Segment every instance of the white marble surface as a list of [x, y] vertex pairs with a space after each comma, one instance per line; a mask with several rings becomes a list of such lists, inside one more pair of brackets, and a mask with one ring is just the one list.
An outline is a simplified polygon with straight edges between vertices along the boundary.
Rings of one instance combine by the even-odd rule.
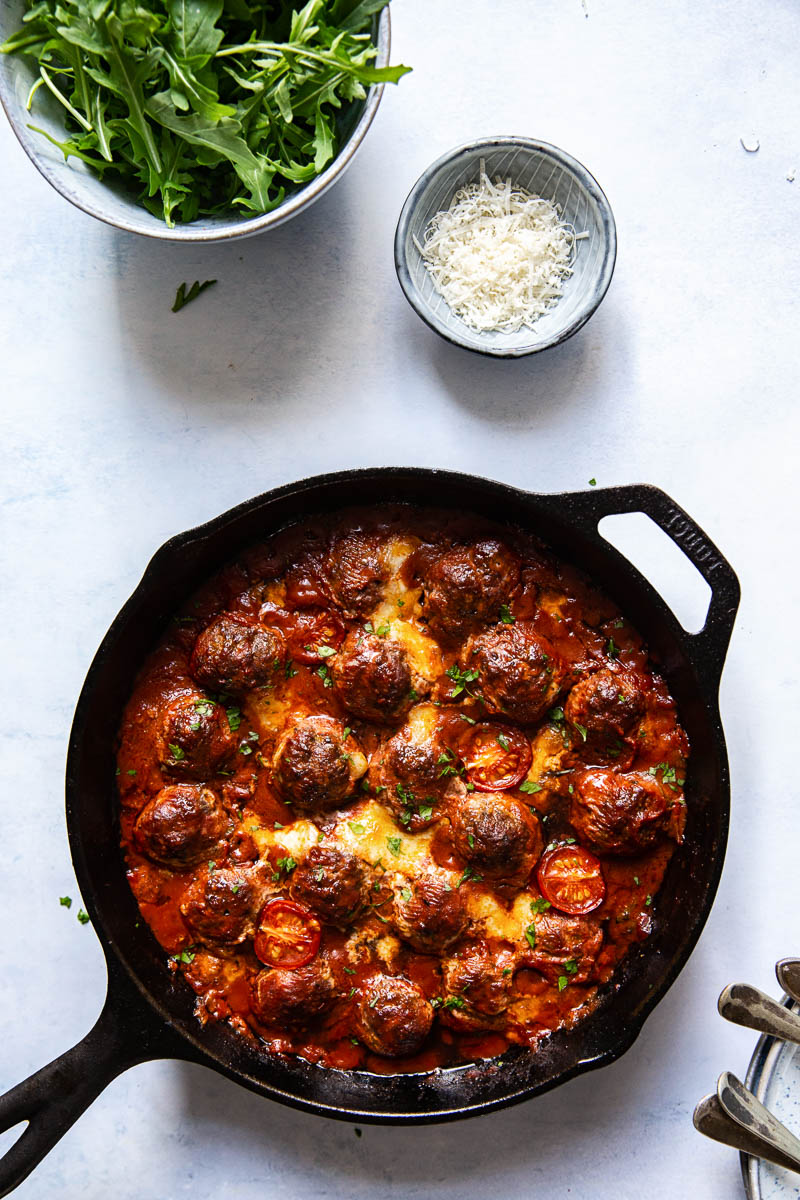
[[[25, 1199], [221, 1197], [463, 1199], [548, 1194], [577, 1200], [709, 1200], [741, 1193], [736, 1155], [695, 1135], [689, 1118], [694, 1104], [726, 1066], [743, 1074], [754, 1039], [716, 1016], [718, 990], [739, 977], [775, 991], [774, 959], [797, 950], [797, 843], [800, 828], [794, 777], [798, 711], [796, 612], [800, 167], [797, 0], [397, 0], [393, 7], [395, 59], [413, 63], [415, 73], [387, 93], [375, 125], [346, 179], [304, 216], [260, 239], [202, 250], [163, 246], [119, 234], [72, 210], [36, 175], [0, 119], [0, 1086], [10, 1086], [83, 1036], [99, 1011], [105, 978], [97, 940], [76, 921], [77, 894], [63, 825], [63, 764], [73, 705], [95, 647], [162, 539], [270, 486], [318, 471], [369, 463], [419, 463], [469, 470], [545, 491], [643, 479], [661, 485], [698, 519], [740, 572], [743, 600], [721, 694], [734, 771], [732, 837], [718, 900], [693, 958], [632, 1049], [613, 1066], [518, 1108], [461, 1125], [413, 1129], [354, 1128], [281, 1109], [200, 1068], [164, 1063], [141, 1066], [115, 1082], [19, 1191]], [[583, 160], [603, 185], [613, 205], [621, 240], [617, 272], [604, 306], [581, 334], [558, 350], [518, 363], [485, 361], [450, 347], [430, 333], [405, 304], [392, 272], [392, 231], [406, 192], [428, 161], [452, 145], [479, 135], [514, 131], [556, 142]], [[177, 283], [216, 276], [220, 280], [201, 300], [177, 316], [169, 312]], [[690, 578], [658, 559], [654, 568], [681, 610], [695, 597]], [[756, 133], [762, 148], [747, 154], [738, 139]]]

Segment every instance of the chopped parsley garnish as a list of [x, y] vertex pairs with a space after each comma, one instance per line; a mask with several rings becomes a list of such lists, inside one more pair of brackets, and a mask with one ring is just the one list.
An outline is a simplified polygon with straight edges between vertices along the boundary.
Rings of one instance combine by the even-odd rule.
[[172, 961], [188, 964], [192, 963], [196, 956], [196, 952], [190, 947], [179, 952], [172, 956]]
[[276, 870], [273, 874], [273, 880], [278, 880], [282, 872], [288, 876], [297, 866], [296, 860], [290, 856], [279, 857], [276, 862]]
[[285, 666], [284, 671], [285, 678], [288, 679], [295, 677], [298, 673], [297, 669], [295, 668], [291, 659], [288, 659]]
[[612, 658], [617, 658], [619, 654], [619, 647], [615, 643], [613, 637], [611, 637], [608, 642], [607, 649], [608, 654]]
[[401, 890], [401, 896], [404, 901], [409, 902], [412, 900], [413, 896], [411, 889], [406, 887]]
[[463, 997], [455, 996], [450, 996], [443, 1000], [442, 1008], [449, 1009], [460, 1009], [465, 1007], [466, 1003], [465, 999]]
[[562, 975], [558, 977], [557, 986], [560, 993], [568, 986], [569, 981], [567, 975]]
[[460, 713], [458, 715], [460, 719], [469, 724], [474, 726], [476, 724], [476, 720], [467, 715], [468, 714]]
[[418, 699], [418, 693], [415, 688], [411, 687], [408, 694], [408, 699], [413, 702]]
[[500, 622], [507, 624], [514, 624], [516, 619], [511, 612], [509, 607], [506, 603], [500, 606]]
[[131, 777], [135, 777], [137, 773], [136, 769], [130, 769], [128, 770], [127, 770], [126, 774]]
[[557, 724], [564, 722], [564, 712], [562, 707], [554, 707], [547, 714], [550, 721]]
[[375, 632], [380, 637], [386, 637], [390, 632], [391, 627], [388, 621], [377, 628]]
[[60, 905], [67, 908], [71, 908], [72, 902], [72, 898], [68, 896], [64, 896], [59, 899]]
[[537, 898], [531, 902], [530, 907], [531, 912], [535, 914], [541, 914], [551, 907], [551, 903], [543, 898]]
[[431, 819], [433, 814], [433, 806], [429, 804], [424, 805], [419, 805], [417, 810], [421, 819], [427, 821]]
[[503, 732], [497, 736], [497, 741], [502, 748], [507, 751], [510, 749], [510, 745], [508, 737]]
[[402, 838], [395, 836], [389, 836], [386, 840], [388, 848], [394, 856], [399, 856], [402, 851]]
[[582, 738], [583, 742], [587, 742], [588, 731], [586, 727], [574, 721], [574, 726], [578, 731]]
[[577, 973], [578, 969], [578, 962], [574, 959], [569, 959], [564, 964], [564, 969], [569, 975], [573, 975]]
[[366, 830], [365, 824], [357, 822], [350, 821], [348, 823], [349, 827], [354, 834], [359, 835], [363, 834]]
[[333, 647], [326, 645], [318, 645], [315, 649], [316, 654], [322, 658], [329, 658], [335, 655], [336, 651]]
[[175, 761], [182, 761], [185, 757], [185, 752], [179, 745], [169, 742], [168, 747]]
[[325, 687], [329, 688], [333, 686], [333, 681], [328, 668], [324, 663], [321, 666], [317, 668], [316, 673], [322, 680]]
[[483, 877], [474, 871], [471, 867], [467, 866], [456, 886], [459, 889], [462, 885], [462, 884], [470, 880], [477, 882], [482, 881]]
[[652, 905], [652, 901], [653, 899], [652, 895], [648, 895], [646, 898], [645, 902], [645, 906], [649, 907]]
[[352, 975], [356, 974], [355, 969], [347, 967], [343, 967], [344, 973], [346, 973]]
[[90, 919], [89, 914], [85, 912], [83, 908], [79, 908], [77, 915], [77, 919], [80, 923], [84, 925], [89, 923]]
[[593, 487], [597, 486], [597, 483], [596, 478], [592, 477], [588, 482], [589, 482], [589, 486]]
[[527, 794], [535, 794], [542, 790], [542, 786], [540, 783], [527, 780], [521, 784], [519, 790]]
[[640, 881], [638, 876], [634, 875], [633, 879], [634, 885], [639, 886]]
[[454, 685], [450, 692], [450, 698], [455, 698], [463, 693], [469, 696], [474, 696], [474, 692], [471, 691], [469, 685], [475, 682], [481, 677], [478, 669], [470, 668], [462, 672], [457, 665], [453, 664], [445, 673], [453, 682]]
[[475, 842], [474, 835], [468, 832], [467, 839], [470, 848], [474, 848]]
[[349, 737], [352, 732], [351, 727], [345, 726], [343, 733], [343, 740], [345, 740]]
[[237, 707], [230, 707], [226, 709], [226, 714], [231, 731], [234, 732], [238, 731], [241, 724], [241, 710]]
[[661, 762], [648, 769], [648, 773], [655, 777], [661, 772], [661, 782], [665, 785], [670, 787], [674, 791], [678, 791], [683, 786], [685, 779], [677, 777], [676, 767], [670, 765], [665, 762]]
[[525, 930], [525, 936], [531, 949], [535, 951], [536, 945], [536, 935], [537, 933], [535, 923], [531, 923]]

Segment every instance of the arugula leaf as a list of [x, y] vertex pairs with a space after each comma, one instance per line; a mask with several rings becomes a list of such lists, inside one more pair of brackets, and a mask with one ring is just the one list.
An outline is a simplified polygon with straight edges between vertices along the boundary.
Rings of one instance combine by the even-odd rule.
[[[196, 298], [205, 290], [216, 283], [216, 279], [204, 281], [202, 284], [196, 280], [186, 292], [187, 283], [181, 283], [178, 287], [175, 300], [171, 311], [176, 312]], [[240, 715], [233, 718], [230, 714], [238, 710], [228, 710], [230, 728], [234, 731], [239, 728], [241, 721]]]
[[361, 102], [372, 84], [398, 81], [409, 68], [399, 66], [376, 68], [372, 24], [387, 0], [310, 0], [295, 12], [289, 0], [27, 0], [22, 26], [0, 48], [3, 53], [25, 55], [33, 62], [37, 77], [28, 97], [28, 108], [48, 89], [64, 110], [64, 135], [53, 136], [32, 123], [30, 127], [61, 149], [66, 158], [79, 158], [101, 177], [129, 189], [143, 206], [170, 225], [245, 209], [254, 213], [268, 212], [283, 201], [288, 191], [314, 178], [333, 161], [352, 122], [352, 105]]

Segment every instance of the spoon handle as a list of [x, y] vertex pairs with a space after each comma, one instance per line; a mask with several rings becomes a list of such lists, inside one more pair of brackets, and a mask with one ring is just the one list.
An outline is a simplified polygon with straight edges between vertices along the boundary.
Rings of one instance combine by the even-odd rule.
[[718, 1079], [717, 1094], [721, 1108], [741, 1128], [780, 1152], [793, 1162], [791, 1169], [800, 1173], [800, 1141], [775, 1117], [753, 1095], [731, 1072], [724, 1072]]
[[800, 1017], [758, 989], [747, 984], [737, 983], [725, 988], [719, 997], [718, 1010], [724, 1018], [736, 1024], [757, 1030], [783, 1040], [800, 1044]]
[[693, 1120], [695, 1128], [709, 1138], [747, 1154], [765, 1159], [785, 1169], [800, 1172], [800, 1162], [770, 1142], [743, 1128], [729, 1116], [722, 1107], [716, 1093], [703, 1098], [694, 1109]]
[[776, 965], [776, 976], [781, 987], [795, 1002], [800, 1003], [800, 959], [788, 958], [779, 961]]

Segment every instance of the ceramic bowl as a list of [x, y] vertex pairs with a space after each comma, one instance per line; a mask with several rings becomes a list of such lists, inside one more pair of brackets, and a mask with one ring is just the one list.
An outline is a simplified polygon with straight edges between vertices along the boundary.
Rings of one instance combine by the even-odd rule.
[[[456, 345], [492, 356], [514, 358], [534, 353], [563, 342], [579, 330], [595, 312], [610, 285], [616, 258], [616, 228], [610, 205], [599, 184], [584, 166], [565, 151], [544, 142], [518, 137], [493, 137], [456, 148], [435, 161], [418, 180], [402, 208], [395, 239], [395, 263], [399, 281], [409, 303], [432, 329]], [[535, 329], [524, 328], [514, 333], [475, 331], [454, 314], [434, 286], [418, 248], [430, 219], [440, 210], [449, 206], [456, 191], [465, 184], [478, 181], [481, 159], [490, 178], [510, 178], [513, 183], [558, 205], [563, 219], [589, 236], [576, 242], [573, 274], [565, 282], [563, 295], [551, 309], [536, 322]]]
[[[0, 102], [21, 145], [36, 168], [56, 190], [79, 209], [119, 229], [171, 242], [212, 243], [247, 237], [284, 223], [311, 205], [340, 178], [361, 144], [377, 111], [384, 85], [372, 86], [363, 102], [349, 106], [340, 123], [341, 148], [332, 162], [319, 176], [287, 196], [283, 203], [269, 213], [253, 216], [232, 215], [224, 217], [206, 218], [172, 228], [146, 210], [126, 190], [102, 181], [74, 157], [66, 162], [61, 151], [27, 127], [33, 123], [63, 141], [64, 124], [61, 106], [41, 87], [36, 95], [34, 116], [26, 110], [26, 99], [37, 76], [34, 62], [21, 54], [0, 55]], [[0, 6], [0, 44], [20, 27], [25, 7], [25, 0], [4, 0]], [[390, 52], [390, 22], [388, 6], [375, 21], [373, 34], [378, 50], [375, 66], [387, 66]]]

